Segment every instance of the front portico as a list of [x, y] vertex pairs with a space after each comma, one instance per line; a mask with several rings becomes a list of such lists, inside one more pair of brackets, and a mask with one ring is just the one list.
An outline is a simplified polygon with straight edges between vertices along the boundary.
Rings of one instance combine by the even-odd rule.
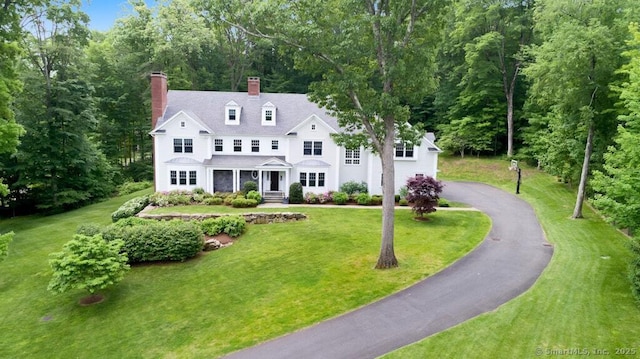
[[242, 190], [243, 185], [248, 181], [253, 181], [257, 183], [259, 191], [264, 197], [267, 194], [288, 197], [288, 193], [291, 177], [291, 171], [292, 165], [285, 161], [284, 157], [257, 156], [219, 155], [212, 157], [204, 162], [207, 175], [207, 186], [206, 190], [210, 192], [234, 192]]

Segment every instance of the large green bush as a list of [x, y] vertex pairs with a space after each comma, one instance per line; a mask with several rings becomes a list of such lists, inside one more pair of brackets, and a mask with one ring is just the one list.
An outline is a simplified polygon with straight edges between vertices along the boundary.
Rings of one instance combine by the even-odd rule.
[[289, 192], [289, 203], [294, 204], [299, 204], [303, 203], [304, 198], [303, 195], [303, 188], [300, 182], [295, 182], [290, 185]]
[[122, 184], [118, 187], [117, 191], [119, 195], [125, 195], [152, 187], [153, 186], [153, 182], [149, 181], [143, 181], [141, 182], [126, 182]]
[[361, 193], [368, 193], [368, 187], [366, 182], [361, 182], [359, 183], [355, 181], [350, 181], [343, 183], [340, 187], [340, 192], [344, 192], [350, 195]]
[[243, 193], [247, 194], [252, 191], [258, 191], [258, 184], [254, 181], [247, 181], [243, 183], [242, 189]]
[[342, 205], [346, 204], [349, 198], [349, 195], [344, 192], [337, 192], [333, 194], [333, 199], [334, 203], [338, 205]]
[[122, 240], [106, 241], [99, 235], [89, 237], [84, 235], [76, 234], [73, 239], [64, 245], [63, 251], [51, 254], [50, 264], [53, 271], [53, 276], [47, 289], [57, 292], [64, 292], [70, 289], [85, 289], [92, 294], [123, 279], [124, 275], [129, 269], [127, 262], [127, 255], [120, 252], [124, 244]]
[[257, 190], [252, 190], [248, 192], [247, 191], [246, 198], [248, 199], [252, 199], [256, 201], [257, 203], [261, 203], [262, 201], [262, 197], [259, 192], [255, 191]]
[[210, 236], [214, 236], [221, 233], [225, 233], [232, 237], [237, 237], [241, 235], [244, 231], [246, 227], [246, 222], [243, 216], [224, 216], [222, 217], [205, 219], [199, 223], [204, 233]]
[[134, 216], [144, 209], [149, 203], [149, 196], [140, 196], [142, 197], [137, 197], [130, 200], [121, 205], [116, 211], [111, 214], [113, 223], [121, 219]]
[[241, 198], [237, 198], [231, 201], [231, 203], [232, 207], [237, 208], [244, 208], [255, 207], [259, 204], [256, 200], [252, 199]]
[[118, 222], [106, 228], [103, 234], [104, 238], [110, 241], [120, 239], [124, 241], [123, 252], [127, 253], [130, 263], [157, 261], [183, 261], [194, 256], [202, 250], [204, 243], [204, 235], [199, 225], [192, 222], [184, 222], [179, 220], [163, 221], [142, 220], [137, 222], [126, 223], [126, 218], [124, 223]]
[[371, 197], [367, 194], [369, 193], [359, 193], [356, 198], [356, 203], [357, 201], [358, 205], [370, 205], [371, 201]]
[[10, 243], [13, 239], [14, 235], [14, 232], [9, 232], [4, 234], [0, 235], [0, 261], [1, 261], [7, 256], [8, 252], [8, 248]]

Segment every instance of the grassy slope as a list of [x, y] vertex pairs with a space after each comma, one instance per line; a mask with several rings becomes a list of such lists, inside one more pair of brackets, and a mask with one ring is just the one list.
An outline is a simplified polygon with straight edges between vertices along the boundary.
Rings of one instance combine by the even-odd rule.
[[[576, 194], [549, 176], [530, 168], [524, 168], [521, 195], [534, 207], [549, 240], [556, 248], [549, 266], [531, 290], [493, 312], [489, 313], [386, 356], [390, 358], [525, 358], [563, 353], [557, 350], [586, 349], [593, 356], [596, 350], [605, 350], [613, 356], [619, 348], [635, 348], [635, 356], [640, 356], [640, 311], [631, 294], [626, 272], [630, 254], [626, 246], [628, 239], [606, 224], [589, 207], [584, 209], [585, 220], [570, 220]], [[448, 159], [441, 163], [442, 179], [483, 181], [511, 191], [515, 190], [515, 174], [507, 171], [508, 162], [495, 160], [466, 160]]]
[[380, 210], [305, 208], [310, 220], [293, 223], [250, 226], [246, 234], [232, 246], [183, 263], [137, 266], [116, 286], [106, 291], [107, 300], [99, 305], [80, 307], [76, 301], [84, 294], [79, 291], [56, 295], [47, 292], [46, 287], [51, 275], [47, 262], [49, 253], [60, 250], [81, 223], [109, 223], [109, 214], [125, 201], [138, 193], [56, 216], [20, 218], [0, 221], [0, 232], [15, 231], [16, 235], [8, 257], [0, 266], [0, 358], [137, 357], [214, 357], [300, 328], [358, 307], [396, 291], [442, 268], [476, 246], [489, 230], [489, 218], [478, 212], [437, 212], [427, 223], [414, 221], [409, 211], [399, 211], [397, 216], [396, 249], [402, 268], [386, 271], [372, 270], [379, 246]]

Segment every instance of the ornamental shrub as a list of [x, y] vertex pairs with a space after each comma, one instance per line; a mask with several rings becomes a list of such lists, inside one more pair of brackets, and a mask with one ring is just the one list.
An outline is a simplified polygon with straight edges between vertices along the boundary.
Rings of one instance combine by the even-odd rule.
[[406, 198], [408, 194], [408, 190], [407, 186], [402, 186], [399, 191], [400, 200], [401, 199]]
[[449, 201], [443, 198], [439, 198], [438, 202], [438, 206], [441, 207], [450, 207], [450, 205]]
[[94, 236], [98, 234], [101, 234], [103, 228], [99, 225], [94, 223], [88, 223], [84, 224], [81, 224], [77, 229], [75, 234], [79, 234], [87, 236]]
[[318, 198], [316, 194], [311, 192], [307, 192], [304, 196], [304, 202], [308, 204], [314, 204], [318, 203]]
[[347, 202], [349, 198], [349, 195], [343, 192], [335, 192], [333, 195], [333, 202], [338, 205], [345, 205]]
[[211, 218], [203, 220], [200, 225], [204, 233], [210, 236], [214, 236], [221, 233], [225, 233], [232, 237], [237, 237], [241, 235], [244, 231], [246, 227], [246, 222], [243, 216], [226, 216], [215, 218]]
[[257, 203], [261, 203], [262, 201], [262, 197], [259, 192], [255, 191], [257, 190], [252, 190], [248, 192], [247, 193], [246, 198], [255, 200]]
[[149, 181], [145, 181], [141, 182], [126, 182], [119, 186], [118, 187], [117, 192], [121, 195], [125, 195], [129, 194], [149, 188], [153, 186], [153, 182]]
[[223, 203], [223, 199], [219, 197], [212, 197], [210, 198], [206, 198], [203, 202], [203, 204], [208, 205], [222, 205]]
[[4, 234], [0, 235], [0, 261], [4, 260], [4, 259], [8, 254], [8, 248], [10, 243], [13, 239], [14, 235], [14, 232], [9, 232]]
[[429, 176], [422, 176], [420, 177], [410, 177], [407, 181], [407, 185], [408, 191], [407, 200], [412, 203], [412, 210], [421, 217], [426, 213], [431, 213], [436, 211], [436, 207], [439, 199], [439, 195], [442, 191], [443, 187], [442, 183]]
[[201, 227], [196, 223], [177, 220], [167, 221], [141, 220], [143, 222], [120, 223], [129, 219], [125, 219], [106, 228], [103, 235], [107, 241], [124, 240], [124, 245], [121, 250], [128, 255], [129, 263], [156, 261], [183, 261], [194, 256], [201, 251], [204, 245], [204, 237]]
[[204, 195], [206, 193], [204, 189], [200, 187], [199, 187], [192, 189], [192, 194], [197, 194]]
[[383, 200], [382, 196], [378, 195], [372, 195], [370, 201], [370, 205], [376, 205], [374, 206], [381, 205]]
[[290, 185], [289, 192], [289, 203], [294, 204], [299, 204], [303, 203], [304, 198], [303, 195], [303, 188], [300, 182], [295, 182]]
[[356, 200], [357, 204], [360, 205], [369, 205], [371, 202], [371, 197], [367, 194], [369, 193], [361, 193], [357, 195]]
[[231, 203], [232, 207], [237, 208], [242, 208], [257, 207], [258, 203], [256, 200], [252, 199], [241, 198], [237, 198], [231, 201]]
[[359, 183], [355, 181], [350, 181], [343, 183], [340, 187], [340, 192], [344, 192], [350, 195], [362, 193], [368, 193], [368, 188], [367, 183], [363, 181]]
[[247, 181], [243, 183], [242, 191], [246, 194], [247, 194], [252, 191], [258, 191], [258, 184], [254, 181]]
[[[238, 198], [238, 195], [234, 193], [231, 193], [224, 197], [223, 203], [228, 206], [231, 206], [233, 201]], [[243, 198], [241, 195], [240, 198]]]
[[112, 213], [111, 218], [114, 223], [120, 219], [134, 216], [144, 209], [149, 203], [149, 196], [143, 196], [141, 197], [137, 197], [130, 200], [121, 205], [116, 211]]
[[409, 203], [407, 199], [405, 198], [401, 198], [398, 203], [399, 203], [400, 206], [408, 206]]
[[65, 244], [62, 252], [52, 253], [49, 263], [53, 271], [53, 276], [48, 286], [49, 290], [62, 293], [70, 289], [85, 289], [92, 294], [122, 280], [125, 273], [131, 268], [127, 264], [127, 254], [120, 252], [125, 242], [118, 240], [107, 242], [100, 235], [88, 236], [76, 234], [73, 239]]

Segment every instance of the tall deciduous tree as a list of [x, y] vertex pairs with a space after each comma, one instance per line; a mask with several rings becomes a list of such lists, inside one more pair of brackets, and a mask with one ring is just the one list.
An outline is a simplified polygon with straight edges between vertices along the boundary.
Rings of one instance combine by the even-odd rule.
[[618, 133], [615, 139], [615, 146], [610, 147], [605, 157], [605, 164], [603, 170], [595, 172], [592, 182], [593, 188], [598, 192], [594, 199], [594, 205], [611, 221], [623, 228], [629, 228], [632, 233], [640, 228], [640, 168], [640, 27], [636, 22], [629, 26], [633, 38], [629, 43], [632, 49], [624, 53], [630, 62], [622, 67], [621, 72], [629, 76], [617, 89], [625, 109], [624, 114], [619, 116], [622, 123], [618, 128]]
[[539, 107], [548, 111], [546, 115], [551, 138], [545, 153], [538, 154], [549, 171], [556, 174], [567, 174], [572, 177], [579, 172], [579, 187], [572, 218], [582, 218], [582, 210], [595, 142], [605, 143], [615, 127], [615, 116], [608, 110], [613, 107], [608, 85], [614, 78], [614, 72], [619, 66], [621, 61], [618, 51], [622, 44], [624, 22], [621, 16], [630, 5], [625, 0], [609, 1], [539, 0], [536, 4], [535, 17], [536, 23], [535, 28], [542, 40], [541, 45], [532, 48], [533, 61], [524, 71], [531, 81], [531, 98]]
[[16, 155], [16, 161], [13, 170], [18, 178], [12, 190], [30, 195], [42, 209], [55, 210], [70, 208], [108, 196], [112, 190], [110, 169], [104, 157], [89, 140], [95, 121], [95, 108], [92, 96], [93, 87], [82, 77], [82, 50], [88, 35], [85, 25], [88, 19], [84, 14], [78, 11], [80, 1], [50, 3], [41, 7], [35, 7], [26, 15], [29, 33], [24, 44], [26, 55], [24, 70], [25, 91], [17, 100], [18, 120], [27, 131]]
[[[522, 59], [521, 52], [524, 46], [530, 44], [532, 37], [531, 23], [532, 1], [507, 1], [463, 0], [453, 3], [447, 32], [440, 53], [440, 73], [443, 78], [442, 86], [444, 90], [436, 92], [436, 103], [444, 117], [450, 122], [463, 120], [468, 124], [481, 126], [489, 130], [489, 134], [478, 134], [496, 149], [500, 144], [494, 143], [498, 137], [502, 139], [506, 137], [507, 156], [513, 156], [515, 127], [514, 119], [516, 107], [524, 102], [524, 96], [516, 97], [518, 93], [524, 95], [523, 91], [518, 89]], [[456, 137], [456, 127], [443, 126], [440, 133], [447, 137]], [[473, 150], [486, 150], [490, 148], [469, 148]]]
[[370, 147], [380, 156], [383, 170], [383, 210], [381, 248], [376, 268], [390, 268], [398, 265], [394, 250], [394, 149], [398, 141], [419, 141], [418, 131], [409, 125], [409, 104], [418, 104], [434, 85], [434, 40], [438, 35], [438, 3], [430, 1], [401, 1], [371, 0], [367, 1], [335, 0], [326, 1], [316, 0], [281, 1], [275, 0], [268, 3], [259, 3], [253, 11], [257, 19], [269, 19], [269, 21], [255, 21], [253, 34], [279, 40], [296, 48], [296, 66], [312, 74], [321, 74], [322, 80], [311, 84], [310, 98], [335, 114], [344, 132], [334, 138], [338, 143], [348, 146], [364, 145]]

